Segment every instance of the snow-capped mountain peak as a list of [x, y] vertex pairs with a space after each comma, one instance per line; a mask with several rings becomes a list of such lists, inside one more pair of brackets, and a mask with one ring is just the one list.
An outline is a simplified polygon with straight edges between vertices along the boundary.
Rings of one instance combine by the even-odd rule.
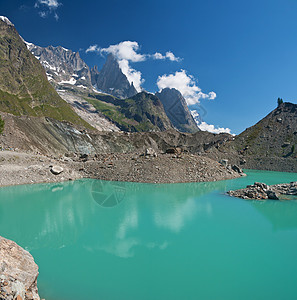
[[0, 20], [6, 23], [11, 26], [15, 26], [14, 25], [8, 18], [4, 16], [0, 16]]

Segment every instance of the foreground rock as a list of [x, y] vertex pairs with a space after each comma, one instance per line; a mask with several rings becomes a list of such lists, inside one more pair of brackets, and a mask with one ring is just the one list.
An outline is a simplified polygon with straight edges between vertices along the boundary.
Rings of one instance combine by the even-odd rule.
[[52, 166], [50, 170], [54, 175], [58, 175], [62, 173], [63, 172], [63, 168], [59, 166]]
[[229, 195], [235, 197], [246, 199], [266, 200], [267, 199], [276, 200], [280, 200], [281, 199], [281, 195], [296, 195], [297, 197], [297, 182], [292, 182], [290, 183], [273, 185], [269, 186], [264, 183], [255, 182], [253, 185], [248, 185], [245, 189], [241, 189], [233, 191], [232, 190], [228, 192]]
[[14, 242], [6, 239], [0, 236], [0, 299], [11, 300], [15, 299], [22, 300], [39, 300], [38, 290], [37, 286], [38, 268], [31, 254], [23, 249]]

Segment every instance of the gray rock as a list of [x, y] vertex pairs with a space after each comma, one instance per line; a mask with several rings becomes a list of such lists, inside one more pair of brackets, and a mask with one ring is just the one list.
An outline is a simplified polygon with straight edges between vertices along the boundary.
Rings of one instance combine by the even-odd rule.
[[240, 174], [243, 173], [242, 169], [240, 168], [236, 165], [232, 165], [232, 170]]
[[228, 165], [228, 159], [222, 159], [219, 163], [225, 167], [229, 166]]
[[273, 191], [269, 190], [265, 193], [267, 193], [268, 199], [277, 200], [279, 200], [279, 197], [277, 193]]
[[14, 242], [0, 237], [0, 268], [1, 272], [0, 285], [0, 299], [22, 299], [27, 299], [40, 300], [38, 293], [37, 283], [38, 271], [38, 267], [35, 262], [31, 254], [23, 249]]
[[255, 187], [259, 187], [261, 189], [265, 191], [268, 189], [268, 185], [264, 183], [256, 182], [254, 184]]
[[58, 175], [63, 172], [63, 168], [59, 166], [53, 166], [50, 170], [54, 175]]
[[145, 151], [145, 156], [150, 156], [157, 157], [157, 155], [156, 151], [152, 148], [147, 148]]
[[248, 185], [246, 188], [227, 192], [230, 196], [232, 196], [245, 199], [252, 199], [263, 200], [267, 199], [278, 200], [281, 198], [280, 195], [297, 195], [297, 182], [292, 182], [290, 183], [273, 185], [269, 186], [264, 183], [255, 182], [253, 185]]

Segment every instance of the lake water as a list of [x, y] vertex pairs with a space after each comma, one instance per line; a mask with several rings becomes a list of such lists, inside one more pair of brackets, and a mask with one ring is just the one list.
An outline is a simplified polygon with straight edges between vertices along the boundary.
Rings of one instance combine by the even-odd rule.
[[103, 300], [176, 300], [187, 299], [216, 300], [297, 299], [297, 201], [248, 201], [229, 197], [224, 194], [227, 190], [241, 188], [256, 181], [272, 184], [283, 182], [297, 181], [297, 174], [256, 171], [248, 171], [248, 177], [233, 180], [209, 183], [171, 184], [157, 185], [149, 184], [105, 182], [93, 180], [83, 180], [58, 184], [46, 184], [0, 188], [0, 235], [15, 241], [31, 253], [40, 268], [38, 283], [40, 295], [48, 300], [84, 300], [88, 299]]

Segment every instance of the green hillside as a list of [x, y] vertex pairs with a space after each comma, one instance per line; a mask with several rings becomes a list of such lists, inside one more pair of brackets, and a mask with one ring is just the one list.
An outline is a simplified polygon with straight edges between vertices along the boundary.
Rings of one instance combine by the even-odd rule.
[[95, 107], [99, 111], [110, 120], [114, 122], [121, 130], [133, 132], [158, 131], [163, 131], [172, 128], [171, 123], [166, 114], [163, 106], [160, 100], [155, 95], [144, 92], [142, 92], [130, 98], [122, 100], [114, 97], [102, 94], [90, 94], [85, 99]]
[[7, 24], [0, 20], [0, 111], [11, 113], [15, 115], [44, 116], [53, 118], [60, 121], [67, 121], [77, 125], [82, 125], [91, 128], [89, 124], [80, 118], [64, 100], [63, 101], [48, 81], [44, 70], [39, 62], [28, 50], [25, 44], [14, 27]]

